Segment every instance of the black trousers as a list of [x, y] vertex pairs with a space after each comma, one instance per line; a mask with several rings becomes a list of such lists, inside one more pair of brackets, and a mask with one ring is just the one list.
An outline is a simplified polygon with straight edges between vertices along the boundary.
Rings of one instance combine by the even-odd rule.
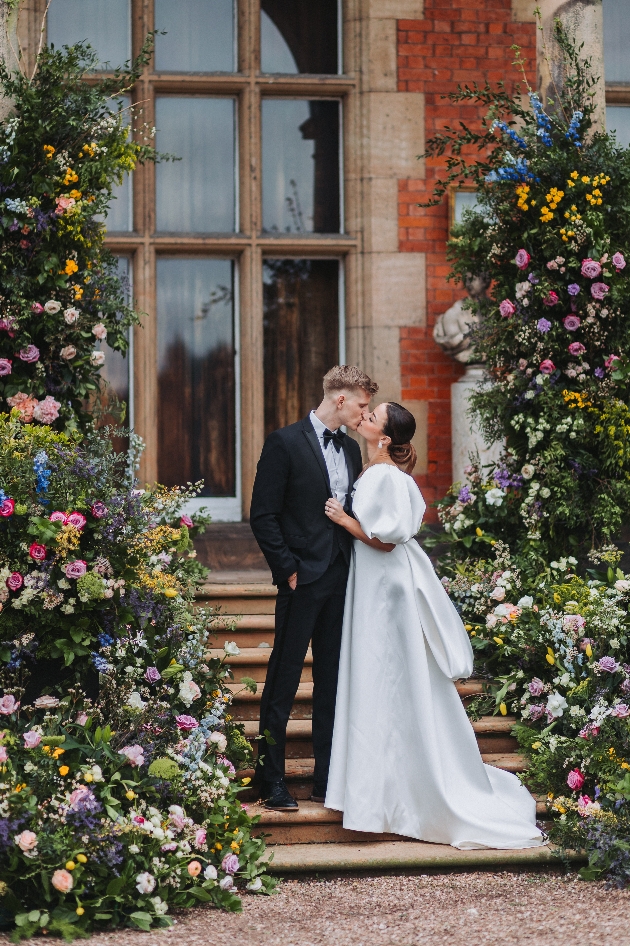
[[259, 755], [264, 757], [257, 767], [256, 782], [270, 782], [285, 776], [286, 727], [299, 683], [308, 646], [312, 642], [313, 664], [313, 712], [312, 727], [315, 764], [314, 781], [315, 795], [324, 792], [327, 782], [333, 732], [342, 626], [348, 571], [344, 556], [340, 553], [322, 576], [314, 582], [297, 586], [293, 592], [286, 581], [279, 586], [275, 614], [275, 639], [261, 701], [260, 720], [260, 735], [267, 729], [276, 744], [270, 746], [263, 737], [259, 742]]

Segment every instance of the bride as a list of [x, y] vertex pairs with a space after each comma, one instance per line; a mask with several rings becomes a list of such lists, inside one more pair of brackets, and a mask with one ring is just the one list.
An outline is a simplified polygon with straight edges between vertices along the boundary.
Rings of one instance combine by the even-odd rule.
[[355, 540], [347, 589], [330, 771], [325, 806], [343, 812], [343, 827], [364, 832], [388, 832], [465, 849], [482, 848], [521, 849], [546, 843], [535, 823], [535, 801], [515, 775], [483, 763], [476, 739], [453, 681], [470, 675], [473, 668], [472, 648], [462, 622], [428, 559], [414, 538], [420, 527], [426, 505], [410, 473], [417, 457], [410, 442], [415, 432], [415, 418], [397, 403], [382, 403], [359, 424], [358, 431], [366, 440], [369, 461], [355, 486], [352, 519], [335, 498], [326, 502], [326, 515], [351, 533]]

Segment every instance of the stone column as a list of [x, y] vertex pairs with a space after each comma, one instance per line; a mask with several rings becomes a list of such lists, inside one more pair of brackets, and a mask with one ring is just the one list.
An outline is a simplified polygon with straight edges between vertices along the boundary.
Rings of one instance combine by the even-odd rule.
[[604, 73], [602, 0], [540, 0], [541, 24], [537, 34], [537, 60], [538, 88], [545, 105], [550, 98], [557, 102], [565, 79], [564, 64], [562, 54], [554, 37], [554, 22], [557, 18], [579, 47], [583, 43], [582, 56], [590, 59], [593, 73], [599, 80], [594, 89], [594, 130], [605, 130], [605, 86]]
[[[0, 58], [4, 63], [9, 71], [15, 71], [19, 70], [17, 26], [19, 2], [10, 3], [5, 0], [0, 0]], [[0, 122], [4, 121], [10, 113], [13, 104], [10, 98], [0, 95]]]
[[477, 424], [468, 414], [470, 394], [479, 386], [487, 382], [487, 377], [482, 366], [478, 364], [468, 364], [464, 375], [456, 382], [451, 385], [452, 462], [452, 470], [453, 482], [462, 482], [465, 478], [464, 470], [471, 460], [471, 455], [478, 455], [482, 465], [499, 461], [502, 444], [496, 443], [489, 447], [485, 446], [483, 438]]

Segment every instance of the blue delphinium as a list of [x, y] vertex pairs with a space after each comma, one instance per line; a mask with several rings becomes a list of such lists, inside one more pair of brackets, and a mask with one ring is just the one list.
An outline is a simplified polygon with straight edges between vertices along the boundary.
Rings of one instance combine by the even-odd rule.
[[520, 137], [517, 133], [504, 122], [495, 119], [492, 126], [492, 130], [498, 128], [506, 134], [507, 134], [512, 141], [524, 150], [527, 148], [527, 144], [524, 139]]
[[571, 121], [565, 134], [565, 137], [573, 142], [578, 148], [582, 146], [579, 133], [580, 122], [583, 117], [583, 112], [576, 109], [573, 113]]
[[544, 144], [549, 147], [553, 145], [553, 140], [550, 134], [552, 127], [552, 121], [546, 113], [537, 93], [533, 92], [529, 94], [531, 106], [536, 119], [537, 129], [537, 136], [540, 137]]
[[49, 484], [51, 475], [51, 471], [48, 465], [49, 459], [46, 452], [43, 450], [36, 454], [33, 463], [33, 467], [37, 478], [36, 483], [36, 490], [41, 503], [46, 505], [49, 501], [45, 498], [48, 491]]

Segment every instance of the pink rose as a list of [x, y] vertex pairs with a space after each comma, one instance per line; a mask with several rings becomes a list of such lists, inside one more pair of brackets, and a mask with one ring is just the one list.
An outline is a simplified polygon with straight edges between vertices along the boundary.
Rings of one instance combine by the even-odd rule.
[[0, 377], [6, 376], [12, 373], [12, 360], [4, 358], [0, 358]]
[[524, 270], [528, 267], [531, 257], [529, 253], [524, 249], [520, 249], [517, 253], [515, 258], [515, 262], [517, 266], [520, 270]]
[[72, 307], [64, 310], [64, 319], [67, 324], [72, 324], [77, 321], [80, 316], [80, 312], [76, 308]]
[[36, 405], [33, 411], [33, 415], [34, 419], [41, 423], [50, 424], [54, 422], [59, 416], [59, 410], [62, 404], [56, 401], [52, 396], [48, 395]]
[[612, 258], [612, 263], [615, 268], [618, 273], [625, 268], [626, 264], [625, 258], [622, 253], [616, 252]]
[[62, 522], [64, 525], [67, 524], [67, 516], [64, 512], [57, 510], [52, 513], [49, 517], [50, 522]]
[[198, 727], [199, 725], [198, 721], [194, 718], [185, 714], [183, 714], [176, 717], [176, 723], [179, 729], [185, 731], [190, 731]]
[[201, 863], [196, 860], [192, 860], [187, 866], [187, 871], [191, 877], [197, 877], [201, 873], [202, 867]]
[[531, 695], [536, 697], [541, 695], [544, 690], [544, 686], [543, 681], [536, 677], [532, 679], [528, 685], [528, 689]]
[[545, 359], [539, 364], [539, 369], [542, 374], [551, 375], [555, 370], [555, 366], [553, 362], [549, 359]]
[[583, 785], [585, 780], [584, 776], [579, 769], [576, 768], [569, 773], [566, 780], [568, 785], [572, 791], [580, 790]]
[[108, 509], [102, 501], [96, 501], [91, 507], [91, 512], [94, 517], [98, 519], [102, 518], [107, 515]]
[[199, 849], [206, 845], [207, 833], [205, 829], [201, 828], [196, 831], [195, 840], [194, 845]]
[[591, 284], [591, 294], [594, 299], [599, 300], [603, 300], [608, 292], [609, 288], [607, 284], [600, 282]]
[[52, 874], [51, 882], [54, 888], [61, 893], [66, 894], [72, 890], [73, 886], [73, 879], [71, 874], [65, 869], [58, 869]]
[[38, 348], [34, 344], [30, 344], [18, 352], [18, 357], [23, 361], [27, 363], [33, 363], [39, 360], [40, 352]]
[[77, 348], [73, 345], [68, 345], [60, 350], [60, 357], [64, 360], [71, 360], [75, 358], [77, 353]]
[[22, 392], [18, 392], [13, 396], [6, 399], [9, 406], [18, 410], [20, 415], [20, 421], [24, 423], [30, 423], [33, 418], [33, 412], [38, 403], [37, 399], [30, 396]]
[[61, 196], [61, 197], [56, 198], [56, 207], [55, 212], [57, 215], [61, 215], [65, 212], [71, 209], [75, 204], [75, 198], [65, 197]]
[[601, 727], [593, 723], [589, 723], [579, 732], [578, 736], [586, 740], [592, 737], [596, 737], [599, 733]]
[[127, 746], [122, 748], [118, 753], [125, 756], [132, 767], [138, 767], [143, 765], [145, 761], [143, 751], [144, 751], [142, 746], [136, 744], [136, 745]]
[[67, 522], [70, 525], [80, 530], [84, 528], [87, 522], [86, 517], [77, 511], [73, 511], [68, 515]]
[[503, 318], [507, 318], [514, 314], [516, 310], [515, 306], [510, 300], [506, 299], [500, 303], [499, 308], [500, 313]]
[[8, 760], [8, 753], [6, 747], [2, 746], [0, 746], [0, 763], [6, 763]]
[[14, 696], [8, 694], [0, 698], [0, 715], [11, 715], [16, 712], [20, 705], [20, 703], [16, 701]]
[[46, 546], [34, 542], [30, 545], [29, 550], [29, 554], [32, 559], [36, 561], [41, 561], [45, 560], [46, 556]]
[[63, 569], [67, 578], [72, 579], [78, 579], [87, 573], [87, 563], [83, 560], [76, 560], [67, 564]]
[[606, 359], [605, 364], [606, 369], [610, 369], [613, 365], [616, 360], [620, 360], [619, 356], [612, 354]]
[[240, 866], [238, 858], [235, 854], [231, 853], [226, 855], [223, 859], [221, 865], [222, 870], [231, 875], [237, 872]]
[[82, 711], [77, 714], [75, 721], [76, 724], [80, 726], [85, 726], [88, 719], [88, 714]]
[[555, 291], [550, 291], [547, 296], [543, 300], [543, 304], [550, 307], [555, 306], [559, 301], [559, 297]]
[[33, 832], [28, 830], [24, 830], [19, 835], [15, 836], [14, 841], [23, 852], [27, 852], [33, 850], [37, 844], [37, 835]]
[[34, 302], [31, 307], [31, 311], [36, 315], [40, 315], [44, 312], [44, 308], [40, 303]]
[[6, 580], [6, 586], [12, 591], [16, 591], [23, 586], [23, 576], [18, 572], [13, 572]]
[[6, 498], [0, 505], [0, 517], [8, 518], [13, 514], [15, 506], [15, 501], [11, 498]]
[[621, 719], [626, 718], [630, 716], [630, 708], [627, 704], [619, 703], [612, 710], [611, 715]]
[[593, 279], [600, 275], [602, 270], [600, 263], [590, 258], [582, 260], [581, 271], [582, 275], [590, 279]]
[[194, 524], [192, 518], [186, 515], [182, 515], [180, 519], [180, 525], [185, 526], [188, 528], [193, 528]]
[[584, 354], [586, 350], [585, 346], [579, 342], [574, 342], [569, 344], [568, 350], [571, 355], [578, 356]]
[[581, 321], [579, 317], [571, 314], [566, 316], [563, 321], [564, 327], [569, 331], [575, 331], [581, 326]]
[[107, 337], [107, 330], [103, 323], [96, 323], [92, 328], [92, 332], [98, 340], [103, 340]]
[[40, 743], [42, 738], [40, 733], [33, 731], [28, 731], [23, 733], [24, 747], [28, 749], [32, 749], [37, 747]]

